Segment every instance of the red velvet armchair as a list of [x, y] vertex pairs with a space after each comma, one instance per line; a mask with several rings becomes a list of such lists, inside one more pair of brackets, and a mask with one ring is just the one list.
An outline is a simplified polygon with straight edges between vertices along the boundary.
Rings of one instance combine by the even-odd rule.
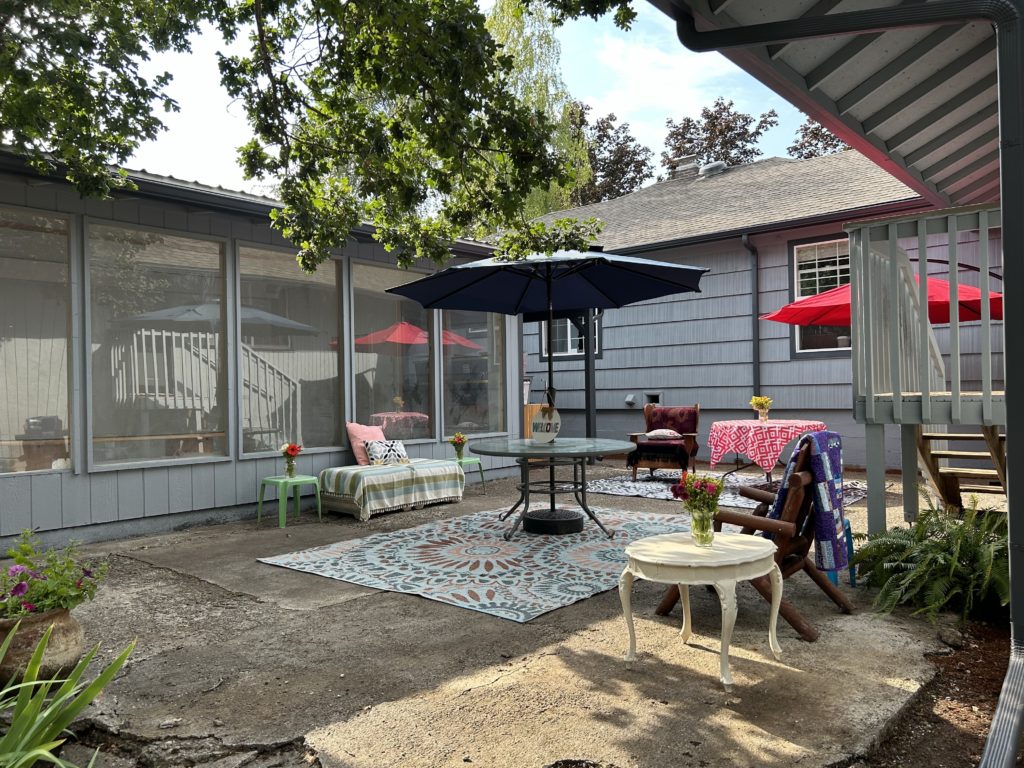
[[[645, 432], [630, 433], [629, 438], [637, 446], [627, 457], [627, 466], [632, 469], [632, 476], [635, 481], [638, 468], [643, 467], [652, 470], [659, 468], [685, 470], [694, 466], [699, 446], [696, 439], [699, 425], [699, 405], [687, 406], [663, 406], [648, 403], [644, 408]], [[680, 434], [679, 439], [650, 439], [646, 437], [654, 430], [670, 429]]]

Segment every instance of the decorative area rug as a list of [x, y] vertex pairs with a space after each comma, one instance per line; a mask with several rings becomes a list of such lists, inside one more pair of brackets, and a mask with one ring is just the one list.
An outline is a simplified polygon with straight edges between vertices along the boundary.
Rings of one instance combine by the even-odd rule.
[[628, 543], [647, 536], [690, 530], [688, 515], [645, 513], [603, 508], [591, 508], [615, 537], [609, 540], [589, 518], [582, 533], [557, 536], [538, 535], [518, 532], [511, 542], [501, 536], [510, 523], [497, 519], [502, 510], [486, 511], [409, 528], [259, 560], [263, 562], [378, 589], [415, 595], [522, 623], [554, 610], [616, 587], [626, 560], [623, 550]]
[[[672, 500], [671, 485], [679, 481], [679, 474], [663, 470], [656, 470], [652, 476], [648, 470], [641, 470], [636, 481], [631, 480], [631, 472], [624, 472], [621, 477], [604, 478], [588, 481], [587, 486], [588, 493], [593, 493]], [[720, 497], [719, 505], [725, 507], [752, 509], [757, 507], [758, 502], [740, 496], [738, 490], [740, 485], [768, 490], [775, 492], [779, 486], [777, 480], [770, 484], [765, 482], [763, 478], [735, 473], [725, 476], [726, 485]], [[857, 503], [867, 496], [866, 482], [849, 480], [844, 482], [844, 507]], [[722, 473], [712, 472], [701, 473], [721, 477]]]

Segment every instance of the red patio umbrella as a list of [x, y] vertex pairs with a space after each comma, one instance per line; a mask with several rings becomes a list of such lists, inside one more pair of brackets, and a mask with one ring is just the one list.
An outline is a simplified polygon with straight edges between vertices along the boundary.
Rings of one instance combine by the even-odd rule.
[[[419, 345], [427, 345], [429, 341], [429, 336], [426, 331], [405, 321], [400, 321], [386, 328], [379, 330], [358, 338], [354, 342], [357, 347], [369, 347], [384, 344]], [[480, 345], [467, 338], [445, 329], [442, 333], [442, 344], [446, 346], [460, 346], [473, 350], [483, 350]]]
[[[851, 286], [846, 284], [813, 296], [797, 300], [761, 317], [762, 319], [803, 326], [813, 325], [842, 326], [851, 326]], [[935, 278], [928, 278], [927, 288], [929, 321], [937, 324], [948, 323], [950, 319], [950, 285], [948, 281]], [[981, 291], [977, 287], [960, 284], [957, 291], [960, 321], [973, 321], [981, 319]], [[990, 292], [990, 318], [997, 320], [1002, 319], [1002, 293]]]

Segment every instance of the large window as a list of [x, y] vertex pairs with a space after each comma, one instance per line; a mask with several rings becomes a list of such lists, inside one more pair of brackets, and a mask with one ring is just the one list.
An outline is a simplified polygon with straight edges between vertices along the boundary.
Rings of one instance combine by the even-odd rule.
[[239, 248], [240, 277], [241, 371], [241, 424], [243, 452], [275, 450], [284, 442], [296, 442], [307, 448], [340, 446], [340, 415], [337, 270], [333, 262], [322, 265], [316, 273], [307, 276], [297, 266], [292, 254], [243, 246]]
[[464, 433], [501, 432], [506, 430], [505, 324], [504, 316], [489, 313], [465, 311], [444, 311], [442, 315], [442, 344], [444, 391], [444, 431], [447, 436], [459, 431]]
[[[582, 356], [585, 350], [583, 330], [584, 326], [581, 322], [566, 318], [554, 320], [552, 328], [552, 346], [555, 358]], [[595, 314], [593, 332], [593, 351], [596, 357], [600, 352], [600, 332], [601, 326], [600, 315]], [[538, 327], [541, 335], [541, 343], [542, 357], [547, 357], [547, 323], [539, 323]]]
[[[795, 293], [797, 300], [819, 294], [850, 282], [850, 261], [848, 240], [844, 238], [822, 242], [794, 245]], [[816, 325], [795, 328], [797, 352], [843, 349], [850, 348], [850, 326], [827, 326]]]
[[68, 466], [68, 338], [69, 306], [68, 225], [65, 219], [30, 212], [0, 209], [0, 386], [0, 473], [49, 469]]
[[90, 345], [93, 460], [98, 465], [189, 456], [214, 456], [227, 454], [227, 374], [224, 258], [222, 243], [94, 223], [87, 231], [91, 334]]
[[386, 267], [355, 263], [352, 267], [353, 294], [354, 362], [353, 379], [356, 422], [381, 426], [388, 439], [430, 438], [434, 436], [433, 417], [434, 388], [431, 312], [424, 309], [416, 302], [386, 293], [386, 289], [417, 278], [415, 274]]

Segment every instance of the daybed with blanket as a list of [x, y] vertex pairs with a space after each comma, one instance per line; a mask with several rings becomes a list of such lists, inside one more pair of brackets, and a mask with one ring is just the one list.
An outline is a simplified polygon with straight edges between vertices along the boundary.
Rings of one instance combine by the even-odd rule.
[[361, 521], [367, 521], [372, 514], [418, 507], [428, 504], [461, 501], [465, 484], [465, 476], [462, 468], [456, 461], [415, 458], [405, 463], [366, 465], [353, 465], [324, 469], [319, 475], [323, 505], [328, 509], [354, 515]]

